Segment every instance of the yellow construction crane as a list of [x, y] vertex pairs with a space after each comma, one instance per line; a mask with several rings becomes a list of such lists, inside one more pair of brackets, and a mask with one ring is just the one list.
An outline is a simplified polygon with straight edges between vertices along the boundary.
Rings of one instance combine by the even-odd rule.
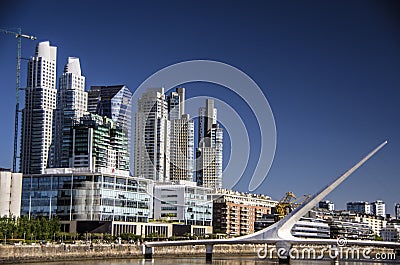
[[302, 197], [298, 198], [297, 199], [294, 193], [289, 191], [285, 195], [278, 203], [275, 207], [276, 213], [278, 217], [278, 221], [279, 220], [283, 218], [292, 211], [303, 203], [310, 198], [310, 195], [303, 195]]
[[30, 35], [22, 34], [21, 28], [18, 28], [16, 32], [11, 31], [3, 29], [0, 29], [0, 33], [1, 32], [15, 36], [16, 39], [17, 37], [17, 58], [16, 81], [16, 102], [15, 113], [14, 136], [14, 144], [13, 159], [13, 163], [12, 168], [13, 172], [17, 172], [17, 163], [16, 163], [18, 155], [17, 156], [18, 148], [18, 141], [19, 119], [19, 97], [21, 88], [20, 85], [20, 81], [21, 59], [21, 42], [22, 38], [24, 38], [32, 40], [36, 40], [36, 37]]

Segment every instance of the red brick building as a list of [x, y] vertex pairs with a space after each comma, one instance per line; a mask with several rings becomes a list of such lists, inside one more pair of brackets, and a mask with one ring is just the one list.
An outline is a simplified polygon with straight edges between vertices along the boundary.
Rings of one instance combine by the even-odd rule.
[[254, 222], [265, 214], [271, 213], [271, 208], [275, 206], [277, 202], [272, 200], [269, 196], [245, 193], [221, 189], [213, 196], [213, 232], [226, 234], [230, 236], [236, 236], [254, 233]]

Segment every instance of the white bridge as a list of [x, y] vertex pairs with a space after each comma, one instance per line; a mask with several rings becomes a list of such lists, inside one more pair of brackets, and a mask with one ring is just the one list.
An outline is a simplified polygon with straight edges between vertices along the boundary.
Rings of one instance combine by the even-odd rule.
[[[211, 261], [212, 257], [213, 246], [219, 244], [268, 244], [266, 243], [276, 244], [277, 249], [281, 248], [285, 249], [285, 253], [280, 253], [285, 257], [283, 260], [289, 260], [289, 254], [292, 244], [307, 244], [330, 245], [336, 245], [339, 243], [334, 239], [305, 239], [292, 236], [291, 231], [297, 221], [311, 210], [314, 206], [331, 192], [369, 159], [388, 143], [386, 140], [346, 172], [320, 191], [315, 194], [284, 218], [278, 222], [266, 228], [255, 233], [234, 238], [226, 239], [192, 240], [172, 241], [150, 242], [145, 242], [143, 248], [143, 254], [146, 259], [151, 259], [154, 251], [154, 247], [163, 246], [203, 245], [206, 245], [206, 260]], [[376, 241], [364, 240], [348, 240], [346, 245], [371, 246], [386, 247], [400, 249], [400, 243]]]

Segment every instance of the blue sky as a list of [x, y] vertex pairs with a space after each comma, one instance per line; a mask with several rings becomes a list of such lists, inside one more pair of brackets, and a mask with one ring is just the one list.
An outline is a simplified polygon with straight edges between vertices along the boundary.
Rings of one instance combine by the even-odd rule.
[[[277, 133], [277, 147], [274, 161], [268, 176], [256, 192], [270, 195], [277, 200], [288, 190], [299, 196], [315, 192], [346, 170], [377, 145], [387, 139], [390, 143], [327, 198], [343, 209], [346, 201], [383, 199], [387, 204], [388, 212], [393, 212], [394, 203], [399, 201], [400, 173], [400, 33], [400, 5], [394, 1], [148, 1], [115, 1], [110, 2], [92, 1], [2, 1], [0, 8], [0, 28], [10, 29], [21, 26], [25, 33], [36, 35], [39, 41], [48, 40], [58, 48], [58, 77], [68, 56], [79, 56], [88, 89], [91, 85], [127, 84], [133, 92], [148, 76], [169, 65], [187, 60], [202, 59], [220, 61], [236, 67], [247, 74], [259, 85], [269, 102], [275, 118]], [[0, 34], [1, 95], [0, 99], [1, 137], [0, 167], [11, 167], [14, 117], [16, 40], [11, 36]], [[212, 95], [228, 102], [241, 101], [221, 87], [208, 84], [187, 84], [188, 95]], [[246, 191], [257, 156], [259, 136], [250, 134], [254, 146], [248, 167], [236, 189]], [[237, 104], [238, 110], [248, 122], [248, 126], [254, 126], [254, 118], [244, 104]], [[32, 56], [37, 41], [23, 40], [23, 57]], [[26, 79], [26, 63], [22, 63], [22, 86]]]

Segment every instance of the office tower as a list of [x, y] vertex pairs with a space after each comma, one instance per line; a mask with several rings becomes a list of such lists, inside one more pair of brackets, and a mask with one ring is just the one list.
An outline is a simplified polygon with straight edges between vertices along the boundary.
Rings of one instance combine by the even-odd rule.
[[57, 93], [57, 106], [54, 112], [54, 124], [53, 128], [54, 132], [51, 167], [69, 167], [70, 165], [72, 137], [72, 125], [77, 121], [87, 112], [87, 93], [85, 90], [85, 77], [81, 75], [81, 70], [79, 58], [69, 57], [63, 73], [59, 80], [59, 87]]
[[190, 118], [188, 114], [183, 114], [180, 119], [172, 120], [170, 126], [171, 130], [170, 135], [170, 180], [174, 182], [178, 182], [179, 180], [194, 181], [193, 175], [194, 167], [194, 122]]
[[217, 124], [217, 110], [214, 106], [214, 100], [208, 99], [206, 101], [206, 107], [203, 107], [199, 108], [198, 127], [198, 144], [203, 141], [207, 137], [207, 133], [211, 130], [213, 124]]
[[164, 182], [169, 181], [169, 163], [170, 123], [168, 119], [168, 104], [165, 97], [163, 88], [153, 88], [146, 91], [138, 101], [138, 110], [135, 116], [135, 135], [134, 158], [134, 175], [137, 177], [141, 177], [158, 182]]
[[132, 103], [132, 93], [126, 85], [116, 85], [114, 86], [92, 86], [88, 92], [88, 111], [101, 116], [105, 116], [113, 120], [119, 124], [123, 129], [127, 131], [128, 139], [128, 149], [130, 153], [131, 137], [131, 123], [132, 115], [131, 117]]
[[111, 119], [94, 114], [87, 114], [80, 118], [80, 122], [73, 125], [72, 134], [72, 149], [71, 167], [78, 167], [87, 168], [91, 172], [98, 172], [98, 168], [104, 168], [111, 169], [113, 173], [115, 169], [125, 171], [129, 171], [128, 137], [125, 130], [117, 123]]
[[177, 88], [176, 91], [171, 92], [169, 96], [167, 96], [168, 110], [168, 118], [170, 121], [178, 119], [180, 119], [185, 112], [184, 113], [185, 107], [185, 89], [183, 88]]
[[217, 120], [217, 111], [214, 107], [214, 101], [210, 99], [206, 99], [206, 108], [199, 108], [199, 140], [196, 152], [196, 177], [198, 185], [216, 189], [222, 188], [222, 162], [223, 140], [223, 132], [221, 127], [220, 129]]
[[382, 200], [378, 200], [371, 203], [371, 213], [377, 216], [380, 216], [385, 217], [386, 215], [385, 204]]
[[170, 180], [174, 182], [178, 182], [181, 180], [190, 181], [194, 181], [193, 175], [194, 167], [194, 123], [188, 114], [184, 114], [185, 104], [185, 88], [177, 88], [176, 91], [171, 92], [169, 96], [166, 98], [168, 105], [168, 114], [170, 122]]
[[30, 59], [28, 65], [28, 74], [27, 87], [25, 91], [25, 107], [22, 112], [21, 155], [21, 172], [27, 174], [36, 174], [43, 173], [48, 164], [49, 154], [52, 138], [53, 111], [56, 107], [56, 58], [57, 48], [53, 46], [52, 47], [48, 41], [37, 44], [35, 56]]
[[400, 203], [396, 203], [395, 208], [395, 215], [396, 219], [400, 220]]
[[371, 205], [367, 202], [362, 201], [358, 201], [356, 202], [348, 202], [347, 205], [347, 210], [350, 211], [361, 214], [370, 214], [371, 212]]

